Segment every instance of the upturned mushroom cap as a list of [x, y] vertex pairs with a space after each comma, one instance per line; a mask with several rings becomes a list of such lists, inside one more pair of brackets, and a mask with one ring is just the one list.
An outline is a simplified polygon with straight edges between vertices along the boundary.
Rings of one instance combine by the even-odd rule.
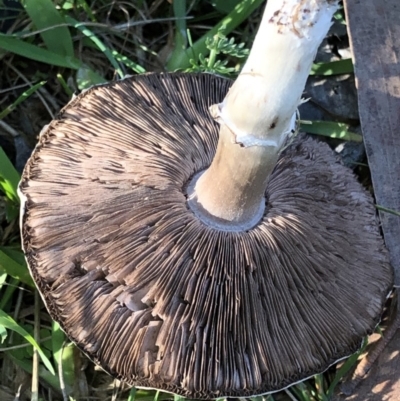
[[23, 201], [22, 232], [24, 250], [33, 276], [51, 315], [82, 350], [111, 374], [134, 385], [161, 389], [193, 398], [206, 398], [248, 396], [276, 391], [326, 369], [332, 364], [356, 351], [362, 340], [378, 323], [384, 302], [392, 283], [392, 273], [378, 228], [372, 199], [346, 168], [341, 165], [327, 145], [301, 136], [284, 150], [268, 184], [264, 217], [256, 226], [246, 231], [230, 232], [209, 227], [197, 219], [187, 206], [186, 187], [193, 175], [207, 168], [212, 161], [218, 140], [218, 125], [209, 118], [208, 107], [223, 100], [231, 81], [210, 75], [154, 74], [134, 77], [90, 89], [72, 101], [41, 134], [39, 143], [25, 169], [20, 186]]

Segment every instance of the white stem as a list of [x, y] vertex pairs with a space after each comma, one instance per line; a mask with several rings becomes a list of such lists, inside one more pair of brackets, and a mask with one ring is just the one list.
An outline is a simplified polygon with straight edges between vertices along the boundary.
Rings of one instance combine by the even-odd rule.
[[230, 229], [242, 229], [253, 225], [255, 220], [263, 213], [264, 195], [269, 176], [275, 165], [280, 149], [287, 136], [294, 127], [296, 110], [300, 102], [302, 93], [316, 53], [331, 24], [331, 19], [337, 7], [337, 0], [268, 0], [261, 24], [248, 59], [240, 75], [221, 104], [212, 106], [211, 113], [216, 120], [221, 123], [220, 136], [216, 155], [210, 167], [190, 186], [191, 190], [189, 204], [195, 213], [208, 223], [215, 218], [217, 228], [225, 225]]
[[321, 0], [268, 0], [262, 21], [248, 59], [241, 73], [216, 113], [219, 120], [227, 125], [236, 136], [236, 141], [241, 143], [245, 146], [263, 145], [268, 146], [279, 146], [284, 140], [286, 135], [293, 127], [294, 115], [300, 101], [303, 90], [319, 45], [327, 33], [331, 24], [331, 19], [337, 7], [337, 1]]

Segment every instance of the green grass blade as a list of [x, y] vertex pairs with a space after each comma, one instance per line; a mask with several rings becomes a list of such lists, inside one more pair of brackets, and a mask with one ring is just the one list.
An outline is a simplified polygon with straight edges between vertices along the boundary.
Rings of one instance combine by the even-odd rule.
[[359, 351], [358, 351], [352, 355], [347, 359], [336, 373], [335, 377], [330, 385], [326, 394], [329, 400], [333, 395], [336, 388], [336, 387], [343, 378], [357, 362], [358, 358], [365, 350], [368, 344], [368, 338], [365, 338], [365, 339]]
[[184, 52], [187, 45], [187, 35], [186, 31], [187, 31], [186, 21], [185, 16], [186, 18], [186, 0], [173, 0], [173, 7], [174, 17], [176, 18], [175, 25], [176, 29], [175, 30], [174, 46], [174, 50], [171, 55], [171, 59], [175, 59], [182, 52]]
[[125, 56], [122, 55], [116, 51], [112, 51], [112, 55], [114, 56], [117, 61], [122, 63], [129, 68], [130, 68], [135, 72], [140, 74], [141, 73], [145, 73], [146, 71], [143, 67], [129, 59]]
[[66, 337], [64, 333], [61, 329], [59, 323], [52, 321], [52, 332], [51, 337], [53, 357], [54, 361], [57, 371], [60, 371], [60, 363], [61, 365], [61, 370], [63, 378], [63, 381], [66, 387], [66, 392], [69, 393], [73, 387], [75, 382], [74, 352], [74, 346], [72, 343], [64, 347], [65, 343]]
[[[156, 392], [153, 390], [136, 389], [135, 395], [135, 399], [137, 400], [144, 401], [153, 401]], [[190, 401], [190, 400], [183, 397], [176, 396], [172, 396], [168, 393], [163, 392], [159, 394], [159, 401], [166, 401], [166, 400], [170, 401], [173, 399], [171, 398], [179, 397], [179, 399], [184, 399], [182, 400]]]
[[334, 15], [334, 19], [338, 22], [343, 25], [346, 25], [346, 21], [344, 17], [343, 9], [343, 5], [342, 7], [341, 5]]
[[45, 80], [34, 85], [26, 91], [21, 94], [16, 100], [16, 101], [9, 106], [1, 112], [0, 113], [0, 119], [2, 119], [14, 110], [19, 104], [25, 100], [34, 93], [47, 82]]
[[305, 383], [299, 383], [295, 385], [290, 387], [290, 388], [285, 390], [288, 395], [291, 391], [294, 394], [299, 401], [311, 401], [311, 397], [309, 395], [305, 385], [303, 384]]
[[[0, 325], [0, 343], [3, 344], [6, 339], [8, 334], [7, 330], [4, 326]], [[0, 291], [3, 287], [3, 286], [6, 282], [8, 275], [5, 273], [1, 274], [0, 275]]]
[[362, 142], [362, 136], [356, 133], [349, 131], [349, 125], [342, 123], [327, 121], [300, 121], [300, 129], [305, 132], [312, 134], [316, 134], [336, 139], [340, 139], [348, 141]]
[[0, 343], [3, 344], [6, 339], [8, 334], [6, 328], [4, 326], [0, 325]]
[[19, 204], [9, 199], [6, 199], [5, 206], [6, 218], [7, 222], [11, 222], [17, 218], [19, 214]]
[[6, 282], [8, 275], [6, 273], [2, 273], [1, 275], [0, 273], [0, 289], [1, 291], [2, 287]]
[[69, 98], [72, 98], [73, 94], [73, 92], [71, 88], [68, 85], [61, 73], [58, 73], [57, 75], [57, 79], [67, 95], [68, 95]]
[[78, 0], [77, 2], [78, 4], [84, 11], [90, 19], [92, 22], [96, 22], [96, 19], [93, 13], [91, 8], [87, 3], [85, 0]]
[[25, 8], [29, 16], [32, 20], [37, 30], [43, 30], [40, 34], [48, 50], [58, 55], [73, 58], [74, 54], [73, 44], [71, 35], [67, 26], [65, 26], [65, 20], [61, 13], [56, 9], [54, 1], [50, 0], [25, 0], [24, 3]]
[[129, 395], [127, 401], [135, 401], [136, 399], [136, 395], [137, 389], [134, 387], [132, 387], [129, 393]]
[[329, 401], [326, 395], [325, 388], [324, 378], [323, 374], [318, 374], [314, 376], [315, 386], [317, 392], [317, 396], [319, 401]]
[[80, 90], [86, 89], [94, 85], [101, 84], [107, 82], [107, 80], [96, 72], [86, 66], [82, 66], [84, 67], [79, 68], [76, 74], [76, 81], [77, 85]]
[[[34, 283], [30, 275], [28, 270], [22, 253], [8, 248], [9, 247], [0, 247], [0, 272], [5, 273], [18, 280], [28, 285], [33, 288], [35, 287]], [[23, 260], [21, 261], [20, 255], [22, 255]]]
[[227, 14], [233, 10], [235, 6], [239, 3], [240, 0], [213, 0], [212, 3], [213, 6], [220, 12], [224, 14]]
[[61, 359], [62, 348], [66, 337], [65, 336], [64, 332], [61, 330], [60, 326], [57, 322], [53, 321], [52, 324], [52, 349], [54, 362], [57, 369], [58, 369], [59, 362]]
[[350, 74], [354, 72], [354, 67], [351, 59], [345, 59], [337, 61], [322, 63], [317, 63], [313, 64], [310, 75], [319, 75], [326, 76], [346, 74]]
[[111, 50], [105, 46], [101, 40], [90, 30], [86, 27], [84, 23], [81, 23], [74, 19], [66, 15], [66, 21], [69, 23], [75, 28], [79, 30], [93, 42], [104, 54], [108, 59], [117, 72], [120, 78], [123, 78], [124, 74], [114, 56], [113, 55]]
[[77, 58], [66, 56], [62, 56], [58, 54], [29, 43], [11, 36], [10, 35], [0, 34], [0, 48], [12, 53], [34, 60], [56, 66], [74, 69], [78, 69], [82, 64]]
[[10, 306], [12, 299], [13, 296], [18, 287], [20, 281], [16, 279], [12, 278], [11, 278], [5, 287], [5, 292], [3, 289], [2, 294], [0, 298], [0, 310], [5, 310], [5, 308]]
[[[31, 401], [39, 401], [39, 355], [38, 350], [34, 347], [32, 357], [32, 364], [31, 387]], [[40, 296], [37, 290], [35, 290], [34, 299], [34, 338], [36, 342], [40, 342]]]
[[55, 375], [54, 369], [49, 360], [44, 353], [33, 337], [23, 328], [10, 316], [4, 312], [5, 311], [0, 310], [0, 325], [19, 334], [27, 340], [38, 352], [44, 364], [51, 374]]
[[242, 0], [231, 12], [210, 30], [193, 44], [191, 47], [170, 58], [167, 64], [167, 70], [172, 71], [180, 69], [186, 69], [190, 67], [190, 59], [197, 59], [199, 54], [206, 56], [210, 50], [207, 49], [206, 42], [207, 38], [212, 37], [217, 34], [220, 29], [224, 26], [224, 34], [227, 35], [231, 32], [246, 19], [248, 18], [251, 13], [264, 3], [264, 0]]
[[26, 270], [27, 269], [25, 257], [20, 247], [20, 243], [16, 243], [18, 244], [5, 246], [0, 246], [0, 251], [4, 252], [5, 254], [11, 258], [17, 263], [22, 266], [24, 266]]
[[[49, 384], [55, 391], [60, 392], [60, 385], [58, 379], [58, 377], [52, 374], [41, 366], [39, 368], [39, 377]], [[31, 374], [32, 372], [32, 364], [30, 361], [18, 359], [12, 355], [10, 353], [9, 357], [16, 365], [20, 367], [27, 372]]]
[[10, 161], [2, 148], [0, 146], [0, 190], [5, 194], [7, 198], [11, 200], [12, 202], [19, 203], [19, 198], [17, 193], [17, 189], [20, 178], [20, 176]]
[[175, 46], [183, 50], [187, 43], [186, 28], [187, 30], [186, 21], [186, 0], [173, 0], [173, 9], [176, 20], [175, 24], [176, 26], [175, 42]]
[[389, 208], [384, 207], [380, 205], [375, 205], [376, 208], [381, 211], [384, 212], [395, 215], [396, 216], [400, 217], [400, 212]]

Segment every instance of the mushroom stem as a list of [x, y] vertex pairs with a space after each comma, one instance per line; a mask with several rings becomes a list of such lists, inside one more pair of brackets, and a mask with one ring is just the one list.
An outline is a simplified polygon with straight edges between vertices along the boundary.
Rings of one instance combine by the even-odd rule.
[[264, 196], [269, 177], [275, 166], [281, 149], [289, 133], [294, 130], [297, 110], [316, 52], [331, 24], [331, 19], [337, 7], [337, 0], [268, 0], [261, 24], [248, 59], [242, 71], [222, 103], [211, 107], [212, 116], [221, 124], [219, 141], [215, 157], [210, 167], [199, 177], [195, 177], [189, 188], [189, 205], [202, 220], [217, 227], [235, 230], [251, 228], [262, 218], [265, 202]]

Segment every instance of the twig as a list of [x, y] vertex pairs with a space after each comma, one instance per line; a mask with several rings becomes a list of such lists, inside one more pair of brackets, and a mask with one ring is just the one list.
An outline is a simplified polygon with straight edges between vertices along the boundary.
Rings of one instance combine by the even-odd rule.
[[1, 89], [0, 92], [0, 94], [6, 93], [11, 91], [23, 88], [27, 86], [31, 86], [35, 83], [33, 82], [28, 82], [30, 83], [26, 83], [18, 85], [13, 86], [5, 89]]
[[119, 380], [115, 379], [113, 381], [113, 392], [112, 396], [111, 401], [117, 401], [119, 391], [121, 387], [121, 382]]
[[[113, 31], [123, 31], [136, 26], [145, 25], [155, 23], [160, 23], [174, 21], [178, 19], [174, 17], [167, 18], [157, 18], [148, 20], [144, 20], [138, 21], [133, 19], [126, 22], [114, 25], [114, 26], [106, 24], [101, 23], [84, 21], [77, 24], [69, 23], [65, 23], [57, 24], [38, 30], [16, 36], [14, 37], [21, 39], [37, 35], [47, 31], [53, 30], [57, 28], [64, 27], [95, 27], [107, 29]], [[193, 17], [188, 16], [180, 19], [191, 20]]]
[[38, 90], [49, 102], [53, 107], [57, 112], [60, 108], [60, 107], [55, 98], [51, 95], [50, 94], [44, 86], [43, 86], [38, 89]]
[[[0, 348], [0, 352], [4, 352], [17, 349], [26, 348], [32, 346], [30, 343], [26, 343], [18, 345], [8, 347]], [[40, 340], [41, 344], [42, 343], [51, 339], [51, 335]]]
[[20, 136], [21, 135], [17, 131], [2, 120], [0, 120], [0, 127], [10, 134], [11, 136], [15, 138]]

